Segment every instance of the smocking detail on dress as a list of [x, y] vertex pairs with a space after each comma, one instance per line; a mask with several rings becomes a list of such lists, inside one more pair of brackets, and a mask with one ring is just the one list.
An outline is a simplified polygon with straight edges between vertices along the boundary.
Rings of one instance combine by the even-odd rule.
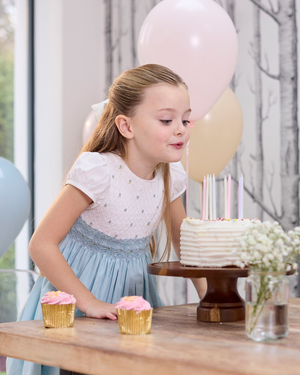
[[99, 231], [88, 224], [80, 217], [79, 217], [72, 227], [68, 234], [69, 239], [76, 241], [76, 243], [80, 243], [89, 250], [97, 252], [105, 253], [108, 255], [120, 258], [140, 258], [150, 251], [149, 245], [151, 241], [151, 235], [142, 238], [130, 239], [120, 239], [106, 235], [105, 233]]

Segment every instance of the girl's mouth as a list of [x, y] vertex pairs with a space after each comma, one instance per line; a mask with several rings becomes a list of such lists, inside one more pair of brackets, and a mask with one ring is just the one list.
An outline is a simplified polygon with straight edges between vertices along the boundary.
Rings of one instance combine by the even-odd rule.
[[177, 149], [179, 149], [183, 148], [183, 142], [178, 142], [180, 143], [171, 144], [171, 146]]

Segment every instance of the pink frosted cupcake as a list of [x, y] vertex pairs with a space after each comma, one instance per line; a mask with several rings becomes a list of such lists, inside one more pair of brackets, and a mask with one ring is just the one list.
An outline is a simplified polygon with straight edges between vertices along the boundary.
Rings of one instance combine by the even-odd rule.
[[124, 334], [140, 335], [147, 334], [151, 333], [152, 316], [153, 310], [149, 302], [138, 296], [130, 296], [128, 297], [124, 297], [115, 305], [117, 312], [119, 327], [120, 332]]
[[53, 291], [45, 294], [45, 296], [41, 299], [41, 303], [43, 315], [44, 326], [47, 328], [62, 328], [73, 327], [74, 321], [75, 311], [75, 307], [76, 299], [71, 295], [64, 292], [58, 291]]

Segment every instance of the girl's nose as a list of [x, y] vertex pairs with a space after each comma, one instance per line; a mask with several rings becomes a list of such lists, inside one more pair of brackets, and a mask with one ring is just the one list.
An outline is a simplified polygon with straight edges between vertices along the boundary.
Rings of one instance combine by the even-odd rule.
[[186, 131], [186, 127], [183, 125], [181, 121], [180, 122], [176, 128], [175, 130], [175, 134], [178, 136], [182, 136], [185, 132]]

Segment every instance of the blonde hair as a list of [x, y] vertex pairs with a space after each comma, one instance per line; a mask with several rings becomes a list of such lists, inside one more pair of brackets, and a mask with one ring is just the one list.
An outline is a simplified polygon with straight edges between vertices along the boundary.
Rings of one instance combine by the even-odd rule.
[[[121, 114], [128, 117], [132, 117], [135, 113], [136, 108], [143, 102], [146, 89], [154, 85], [164, 83], [170, 84], [176, 86], [183, 85], [186, 89], [187, 87], [182, 78], [171, 70], [163, 66], [155, 64], [147, 64], [124, 72], [115, 80], [109, 90], [108, 102], [100, 119], [98, 124], [89, 140], [82, 149], [81, 153], [86, 151], [103, 153], [110, 152], [115, 153], [126, 160], [126, 138], [121, 135], [115, 123], [116, 117]], [[171, 228], [170, 205], [170, 171], [168, 163], [160, 163], [157, 167], [162, 169], [164, 183], [163, 216], [166, 226], [167, 240], [165, 249], [161, 258], [162, 260], [167, 254], [167, 260], [169, 260], [171, 249]], [[154, 237], [152, 237], [150, 246], [153, 259], [157, 251], [155, 245]]]

